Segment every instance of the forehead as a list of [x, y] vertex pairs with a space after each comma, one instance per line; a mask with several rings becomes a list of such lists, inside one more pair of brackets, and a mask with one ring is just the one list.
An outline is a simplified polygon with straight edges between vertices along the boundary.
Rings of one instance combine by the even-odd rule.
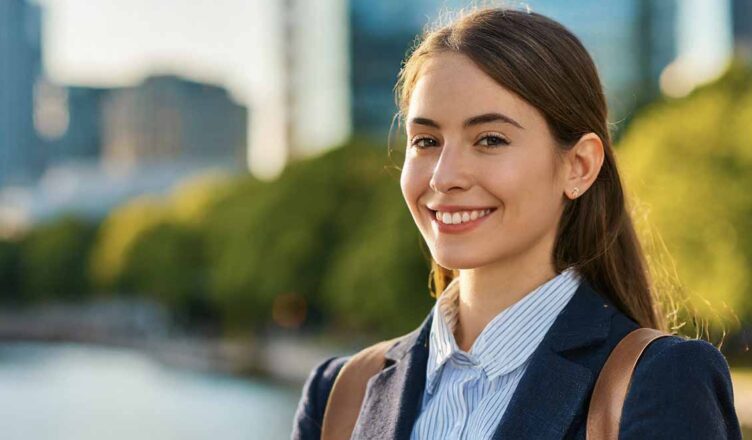
[[454, 124], [471, 116], [488, 112], [498, 112], [503, 113], [518, 121], [527, 128], [526, 122], [531, 125], [544, 122], [537, 109], [498, 83], [475, 65], [470, 58], [462, 54], [447, 52], [430, 57], [422, 67], [417, 81], [410, 97], [408, 112], [408, 120], [415, 116], [427, 117], [442, 122]]

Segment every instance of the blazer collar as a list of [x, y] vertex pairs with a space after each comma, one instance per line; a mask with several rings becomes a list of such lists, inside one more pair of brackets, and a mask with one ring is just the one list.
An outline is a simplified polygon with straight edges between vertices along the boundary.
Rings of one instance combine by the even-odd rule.
[[[550, 440], [563, 438], [577, 411], [588, 397], [595, 382], [595, 372], [584, 365], [590, 363], [587, 356], [594, 356], [594, 351], [586, 352], [574, 362], [563, 355], [567, 351], [599, 344], [608, 339], [611, 317], [617, 308], [607, 299], [598, 294], [584, 278], [574, 295], [556, 319], [531, 357], [530, 362], [493, 436], [497, 440], [508, 438]], [[352, 439], [392, 439], [409, 440], [413, 425], [418, 415], [425, 385], [429, 338], [433, 308], [418, 328], [398, 339], [385, 353], [386, 362], [384, 370], [369, 380], [360, 414], [353, 432]]]

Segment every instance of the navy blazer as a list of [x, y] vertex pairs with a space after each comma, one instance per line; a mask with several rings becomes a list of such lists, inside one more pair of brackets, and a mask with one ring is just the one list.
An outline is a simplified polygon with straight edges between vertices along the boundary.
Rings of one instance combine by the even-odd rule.
[[[531, 357], [530, 363], [493, 435], [494, 440], [542, 440], [585, 439], [587, 410], [595, 381], [609, 353], [627, 333], [639, 327], [637, 323], [618, 310], [611, 301], [596, 292], [584, 279], [573, 296], [558, 316]], [[741, 439], [740, 427], [734, 407], [732, 384], [728, 364], [721, 352], [709, 342], [672, 335], [656, 340], [646, 348], [635, 370], [622, 413], [619, 440], [690, 440]], [[433, 309], [418, 328], [397, 340], [386, 353], [386, 366], [369, 380], [352, 439], [409, 440], [424, 390]], [[292, 436], [294, 440], [319, 440], [325, 405], [333, 383], [340, 369], [350, 356], [328, 358], [314, 368], [304, 385], [294, 420]]]

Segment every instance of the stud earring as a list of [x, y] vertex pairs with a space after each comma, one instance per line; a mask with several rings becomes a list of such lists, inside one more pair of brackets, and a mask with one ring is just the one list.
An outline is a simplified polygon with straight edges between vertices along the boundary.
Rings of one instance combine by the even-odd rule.
[[579, 192], [579, 188], [578, 187], [574, 187], [572, 191], [572, 197], [575, 198], [578, 196]]

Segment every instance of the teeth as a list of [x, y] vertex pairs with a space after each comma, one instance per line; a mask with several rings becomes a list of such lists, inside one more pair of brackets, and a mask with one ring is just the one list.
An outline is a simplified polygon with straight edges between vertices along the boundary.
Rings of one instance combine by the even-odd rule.
[[458, 224], [473, 221], [490, 213], [492, 209], [484, 209], [486, 210], [459, 211], [451, 213], [436, 211], [436, 220], [446, 224]]

